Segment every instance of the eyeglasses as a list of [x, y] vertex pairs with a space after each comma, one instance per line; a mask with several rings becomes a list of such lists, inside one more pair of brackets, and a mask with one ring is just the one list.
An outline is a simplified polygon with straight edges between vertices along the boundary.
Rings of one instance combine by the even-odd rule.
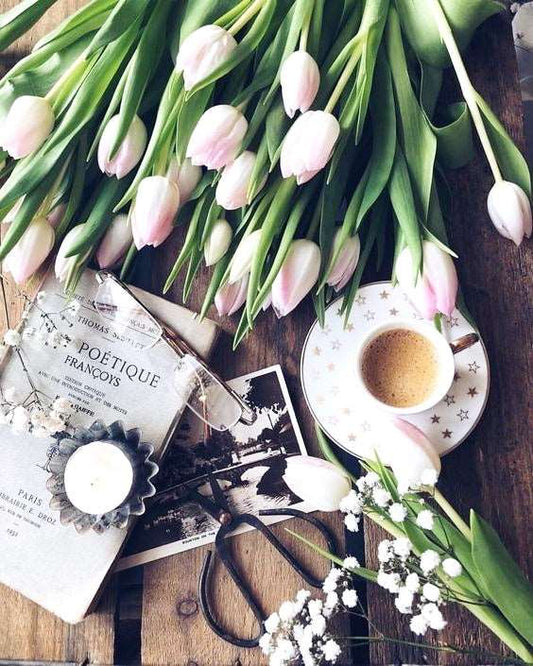
[[129, 289], [125, 284], [108, 271], [100, 271], [95, 275], [99, 285], [93, 302], [95, 309], [104, 320], [109, 323], [121, 338], [133, 345], [136, 349], [145, 350], [152, 348], [161, 341], [165, 343], [175, 352], [179, 359], [173, 373], [173, 387], [178, 397], [203, 421], [214, 430], [226, 431], [240, 421], [249, 425], [255, 421], [256, 415], [232, 389], [211, 370], [187, 344], [172, 330], [154, 316]]

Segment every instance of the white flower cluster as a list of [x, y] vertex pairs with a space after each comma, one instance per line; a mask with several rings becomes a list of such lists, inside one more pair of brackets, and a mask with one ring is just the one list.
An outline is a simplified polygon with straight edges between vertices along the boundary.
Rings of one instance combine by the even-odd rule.
[[453, 558], [446, 558], [442, 561], [438, 553], [431, 549], [424, 551], [419, 558], [412, 551], [412, 545], [408, 538], [404, 537], [393, 540], [383, 540], [378, 547], [378, 559], [380, 563], [377, 580], [379, 585], [395, 595], [395, 605], [400, 613], [412, 615], [409, 628], [416, 634], [422, 636], [428, 629], [441, 630], [446, 626], [440, 607], [445, 604], [443, 583], [437, 575], [436, 570], [440, 565], [448, 576], [455, 577], [461, 574], [462, 570], [461, 564]]
[[264, 654], [268, 656], [270, 666], [282, 666], [292, 663], [301, 663], [305, 666], [319, 666], [323, 664], [335, 664], [341, 653], [341, 647], [327, 631], [327, 621], [342, 608], [351, 609], [357, 605], [358, 599], [356, 590], [352, 588], [350, 571], [360, 566], [355, 557], [349, 557], [344, 560], [344, 569], [333, 567], [323, 583], [323, 590], [326, 595], [325, 601], [312, 598], [307, 590], [300, 590], [293, 601], [285, 601], [278, 611], [269, 616], [265, 622], [265, 633], [260, 640], [260, 646]]
[[[407, 510], [403, 503], [394, 500], [389, 491], [384, 487], [378, 474], [372, 471], [356, 480], [356, 489], [352, 489], [341, 501], [339, 505], [340, 510], [346, 514], [344, 520], [346, 528], [350, 531], [354, 532], [358, 531], [362, 514], [366, 508], [383, 511], [387, 513], [390, 519], [397, 523], [402, 523], [407, 517]], [[437, 478], [435, 470], [424, 470], [418, 486], [427, 488], [435, 485]], [[432, 529], [425, 526], [429, 524], [429, 519], [424, 511], [422, 517], [422, 521], [426, 518], [424, 525], [418, 524], [426, 529]], [[415, 488], [406, 488], [404, 494]]]
[[46, 408], [41, 401], [25, 399], [21, 403], [14, 388], [9, 388], [1, 392], [2, 401], [0, 405], [0, 423], [10, 426], [12, 431], [16, 433], [30, 433], [36, 437], [43, 438], [52, 436], [68, 427], [71, 414], [71, 403], [65, 398], [58, 397]]

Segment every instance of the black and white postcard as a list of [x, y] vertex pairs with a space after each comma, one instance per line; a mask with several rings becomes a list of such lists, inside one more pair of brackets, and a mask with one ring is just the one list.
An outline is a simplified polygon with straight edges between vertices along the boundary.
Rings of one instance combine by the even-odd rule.
[[[127, 544], [123, 557], [117, 566], [117, 570], [126, 569], [212, 542], [219, 524], [197, 504], [186, 497], [192, 489], [202, 494], [211, 495], [207, 473], [213, 473], [224, 492], [232, 509], [239, 513], [256, 513], [262, 509], [289, 507], [304, 509], [302, 502], [289, 490], [282, 478], [288, 456], [306, 454], [303, 441], [280, 366], [272, 367], [231, 380], [230, 384], [256, 412], [257, 420], [250, 426], [238, 423], [228, 431], [206, 433], [204, 424], [188, 410], [168, 451], [162, 471], [155, 481], [158, 492], [149, 505], [146, 514], [140, 518]], [[283, 518], [266, 519], [269, 524]]]

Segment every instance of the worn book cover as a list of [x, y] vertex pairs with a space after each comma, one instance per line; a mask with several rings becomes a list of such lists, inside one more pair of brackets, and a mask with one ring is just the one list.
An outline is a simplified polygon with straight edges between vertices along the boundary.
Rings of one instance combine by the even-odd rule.
[[[185, 406], [173, 388], [173, 374], [178, 362], [174, 352], [161, 341], [149, 348], [139, 349], [134, 335], [119, 334], [96, 312], [93, 303], [97, 287], [94, 271], [85, 271], [74, 296], [77, 306], [71, 309], [61, 287], [50, 273], [44, 283], [39, 300], [30, 308], [24, 328], [36, 333], [23, 339], [21, 348], [28, 373], [24, 372], [17, 354], [8, 353], [4, 360], [0, 382], [1, 395], [16, 393], [22, 399], [34, 389], [51, 398], [66, 397], [73, 406], [72, 425], [90, 426], [97, 418], [108, 424], [116, 420], [122, 420], [127, 428], [140, 427], [144, 440], [154, 444], [156, 458], [161, 457]], [[50, 460], [54, 453], [55, 439], [38, 438], [27, 432], [14, 433], [10, 426], [0, 424], [0, 582], [13, 588], [71, 624], [82, 620], [93, 604], [110, 569], [121, 552], [129, 531], [112, 528], [103, 534], [92, 532], [78, 534], [72, 525], [64, 526], [59, 522], [59, 513], [49, 508], [50, 494], [46, 487]], [[216, 325], [209, 320], [197, 321], [191, 311], [140, 290], [133, 289], [138, 298], [158, 317], [178, 333], [203, 357], [207, 357], [216, 339]], [[72, 340], [67, 346], [46, 344], [38, 333], [49, 317]]]

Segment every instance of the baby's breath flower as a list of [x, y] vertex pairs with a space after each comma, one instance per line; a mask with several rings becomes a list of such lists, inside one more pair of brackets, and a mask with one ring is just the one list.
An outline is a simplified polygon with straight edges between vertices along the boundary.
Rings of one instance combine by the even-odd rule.
[[384, 539], [378, 545], [378, 558], [379, 562], [383, 563], [387, 563], [393, 558], [392, 543], [390, 540]]
[[352, 589], [347, 589], [343, 591], [341, 598], [343, 604], [348, 608], [352, 608], [356, 607], [358, 600], [358, 596], [356, 590]]
[[311, 618], [319, 616], [322, 612], [323, 604], [322, 600], [318, 599], [311, 599], [308, 603], [308, 611]]
[[259, 646], [262, 651], [264, 655], [270, 655], [273, 651], [273, 645], [272, 636], [267, 632], [260, 637], [259, 642]]
[[349, 556], [345, 558], [343, 562], [343, 566], [348, 569], [352, 570], [360, 567], [360, 564], [356, 557], [352, 556]]
[[326, 598], [324, 604], [324, 608], [327, 609], [333, 609], [337, 606], [339, 602], [339, 598], [337, 593], [335, 592], [331, 592], [327, 593]]
[[423, 529], [428, 530], [432, 530], [434, 525], [434, 514], [429, 510], [425, 509], [420, 512], [417, 516], [416, 521], [417, 525]]
[[9, 329], [4, 333], [3, 340], [5, 345], [9, 346], [14, 347], [19, 345], [21, 341], [21, 334], [14, 329]]
[[430, 628], [437, 630], [442, 630], [447, 624], [443, 618], [442, 614], [436, 603], [427, 603], [421, 607], [421, 614], [428, 624]]
[[402, 504], [397, 502], [391, 505], [389, 509], [389, 514], [391, 518], [394, 522], [403, 522], [407, 515], [407, 510]]
[[414, 593], [405, 587], [404, 587], [399, 590], [398, 595], [395, 599], [395, 605], [400, 613], [405, 614], [412, 613], [412, 606], [414, 598]]
[[430, 468], [423, 471], [421, 475], [420, 480], [421, 485], [426, 486], [435, 486], [437, 482], [438, 478], [438, 472], [434, 468]]
[[420, 567], [424, 574], [428, 574], [434, 570], [440, 563], [440, 558], [437, 552], [433, 550], [429, 549], [422, 553], [420, 560]]
[[392, 543], [392, 547], [395, 554], [399, 556], [402, 560], [406, 560], [409, 556], [411, 552], [412, 548], [412, 543], [407, 537], [401, 537], [396, 539]]
[[428, 582], [424, 584], [422, 589], [422, 593], [425, 599], [432, 602], [437, 602], [440, 598], [440, 592], [439, 588], [435, 585]]
[[47, 292], [44, 290], [42, 290], [38, 292], [36, 298], [37, 304], [41, 305], [47, 296]]
[[326, 618], [321, 614], [312, 618], [310, 625], [312, 630], [313, 634], [317, 636], [321, 636], [325, 633], [326, 629]]
[[386, 507], [392, 499], [390, 493], [385, 489], [379, 486], [375, 486], [372, 491], [372, 496], [374, 503], [378, 506], [382, 508]]
[[339, 505], [339, 509], [344, 513], [360, 513], [362, 509], [361, 501], [357, 492], [352, 488], [347, 495], [340, 500]]
[[13, 387], [9, 387], [2, 393], [4, 393], [4, 397], [7, 402], [11, 404], [16, 404], [18, 401], [18, 396], [15, 388]]
[[280, 624], [280, 618], [278, 613], [274, 612], [265, 620], [264, 625], [267, 632], [271, 634], [275, 632], [278, 628]]
[[21, 405], [14, 408], [12, 417], [11, 421], [11, 425], [14, 432], [22, 432], [27, 431], [30, 424], [30, 417], [29, 413], [27, 409]]
[[428, 628], [428, 624], [424, 617], [420, 614], [419, 614], [412, 617], [410, 623], [410, 628], [412, 632], [419, 636], [423, 636], [426, 632]]
[[412, 572], [408, 574], [405, 580], [405, 587], [409, 590], [414, 593], [418, 592], [420, 586], [419, 577], [416, 572]]
[[296, 612], [295, 604], [291, 601], [286, 601], [281, 604], [278, 612], [279, 616], [282, 621], [290, 621], [295, 616]]
[[462, 573], [462, 566], [460, 562], [453, 558], [445, 558], [442, 563], [443, 571], [449, 576], [453, 578], [460, 576]]
[[341, 649], [337, 642], [330, 638], [324, 645], [322, 649], [325, 660], [331, 662], [335, 662], [341, 653]]
[[352, 513], [348, 513], [344, 518], [344, 522], [347, 529], [352, 532], [357, 532], [359, 528], [359, 518]]

